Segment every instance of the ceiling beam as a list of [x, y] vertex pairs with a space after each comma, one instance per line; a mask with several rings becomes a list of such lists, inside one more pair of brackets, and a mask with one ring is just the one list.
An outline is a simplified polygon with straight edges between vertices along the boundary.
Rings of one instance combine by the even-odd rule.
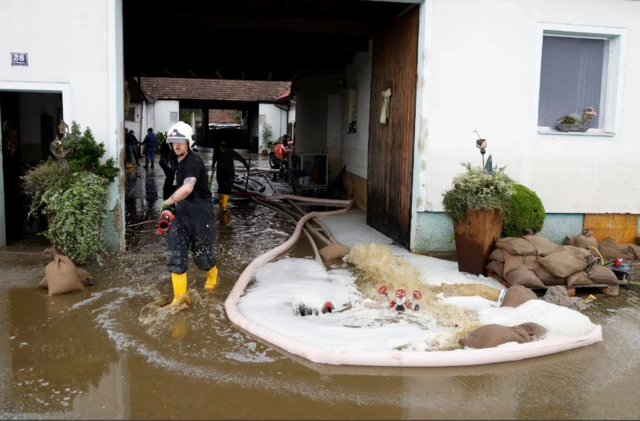
[[215, 72], [216, 76], [220, 79], [224, 79], [220, 72], [216, 70]]
[[173, 77], [178, 77], [170, 71], [166, 69], [162, 68], [164, 69], [161, 70], [170, 76]]
[[318, 34], [352, 35], [357, 36], [372, 36], [375, 27], [374, 23], [370, 22], [335, 20], [326, 20], [259, 16], [259, 17], [236, 15], [225, 15], [219, 14], [205, 15], [193, 13], [181, 13], [148, 10], [146, 18], [151, 21], [170, 22], [173, 30], [178, 30], [182, 28], [190, 32], [198, 29], [209, 30], [225, 30], [230, 32], [229, 37], [232, 32], [255, 31], [276, 33], [280, 32]]
[[191, 70], [188, 70], [188, 71], [193, 77], [198, 78], [200, 77]]

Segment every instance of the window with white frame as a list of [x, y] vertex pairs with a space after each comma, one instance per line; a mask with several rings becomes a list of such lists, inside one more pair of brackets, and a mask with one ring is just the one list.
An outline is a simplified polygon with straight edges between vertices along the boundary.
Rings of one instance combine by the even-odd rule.
[[178, 122], [178, 112], [170, 112], [170, 123], [173, 124]]
[[613, 132], [617, 130], [618, 101], [619, 97], [618, 92], [621, 68], [621, 32], [607, 28], [587, 27], [580, 27], [581, 32], [577, 32], [575, 27], [567, 25], [555, 25], [560, 28], [548, 28], [542, 31], [542, 45], [540, 71], [540, 80], [538, 104], [538, 127], [545, 130], [555, 130], [557, 121], [564, 116], [572, 114], [580, 114], [588, 107], [592, 107], [598, 115], [589, 121], [589, 132], [596, 133]]

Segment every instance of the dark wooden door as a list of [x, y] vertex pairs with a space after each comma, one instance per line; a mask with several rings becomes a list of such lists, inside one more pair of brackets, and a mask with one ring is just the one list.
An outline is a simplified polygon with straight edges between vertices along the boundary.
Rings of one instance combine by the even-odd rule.
[[[373, 40], [373, 51], [370, 124], [368, 154], [367, 205], [367, 224], [384, 234], [405, 247], [409, 247], [410, 239], [414, 144], [415, 106], [416, 99], [419, 7], [414, 8], [398, 18], [376, 33]], [[382, 91], [391, 88], [389, 117], [385, 125], [379, 122], [383, 103]]]

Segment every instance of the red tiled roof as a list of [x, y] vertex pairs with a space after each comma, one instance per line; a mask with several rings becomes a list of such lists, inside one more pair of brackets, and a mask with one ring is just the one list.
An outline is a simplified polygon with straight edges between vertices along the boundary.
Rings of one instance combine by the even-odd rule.
[[271, 102], [290, 90], [290, 82], [236, 80], [210, 79], [166, 78], [144, 78], [140, 79], [142, 89], [147, 95], [157, 99], [182, 99], [255, 102]]
[[209, 109], [209, 123], [237, 123], [234, 110]]

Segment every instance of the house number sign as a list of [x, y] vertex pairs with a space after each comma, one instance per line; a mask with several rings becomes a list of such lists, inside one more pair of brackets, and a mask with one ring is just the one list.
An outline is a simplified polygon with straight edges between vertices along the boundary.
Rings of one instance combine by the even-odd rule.
[[14, 66], [28, 66], [28, 53], [21, 53], [11, 52], [11, 65]]

